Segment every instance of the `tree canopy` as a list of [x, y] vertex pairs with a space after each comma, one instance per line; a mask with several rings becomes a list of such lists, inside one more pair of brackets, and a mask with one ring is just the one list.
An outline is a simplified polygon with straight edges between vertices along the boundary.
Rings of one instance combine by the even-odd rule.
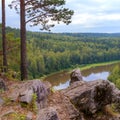
[[50, 28], [53, 27], [54, 27], [56, 21], [58, 23], [62, 22], [68, 25], [70, 22], [71, 24], [71, 18], [74, 12], [73, 11], [68, 9], [69, 8], [64, 8], [65, 1], [63, 0], [29, 0], [14, 0], [9, 6], [10, 8], [14, 7], [18, 14], [20, 11], [20, 29], [21, 47], [21, 80], [23, 80], [27, 79], [27, 59], [26, 42], [26, 23], [31, 22], [31, 26], [35, 26], [40, 25], [41, 30], [46, 30], [50, 31]]
[[[30, 79], [35, 78], [37, 78], [43, 75], [58, 71], [72, 67], [74, 68], [80, 66], [78, 65], [82, 65], [94, 63], [104, 62], [116, 60], [120, 60], [120, 38], [120, 34], [111, 34], [89, 33], [76, 33], [62, 34], [34, 32], [27, 32], [27, 52], [28, 70], [28, 74]], [[9, 69], [13, 70], [19, 73], [20, 57], [19, 53], [20, 49], [19, 29], [12, 29], [9, 27], [7, 27], [6, 32], [9, 33], [7, 36], [8, 50], [7, 48], [8, 56], [8, 65]], [[0, 47], [1, 45], [1, 38], [0, 40]], [[1, 30], [0, 32], [0, 37], [1, 35]]]
[[[72, 10], [68, 10], [70, 9], [64, 7], [65, 3], [65, 0], [25, 0], [25, 5], [26, 19], [26, 23], [30, 22], [31, 24], [31, 26], [35, 26], [40, 25], [41, 30], [50, 30], [51, 27], [55, 27], [53, 26], [57, 23], [55, 22], [59, 23], [62, 22], [68, 25], [70, 22], [71, 24], [71, 18], [74, 12]], [[20, 6], [19, 8], [20, 2], [20, 0], [15, 0], [9, 5], [11, 9], [12, 8], [14, 7], [18, 14], [20, 11]]]

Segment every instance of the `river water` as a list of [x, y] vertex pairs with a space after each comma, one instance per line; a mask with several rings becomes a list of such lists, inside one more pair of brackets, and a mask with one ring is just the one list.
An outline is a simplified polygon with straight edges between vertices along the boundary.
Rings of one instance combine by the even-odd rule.
[[[83, 80], [87, 81], [91, 81], [99, 79], [107, 80], [108, 76], [109, 76], [110, 72], [116, 64], [111, 64], [113, 65], [107, 65], [103, 66], [95, 67], [88, 69], [84, 70], [81, 72], [83, 77]], [[69, 86], [70, 78], [70, 73], [69, 73], [66, 71], [58, 73], [57, 73], [53, 75], [49, 76], [46, 78], [45, 79], [45, 80], [50, 82], [55, 90], [58, 90], [67, 88]]]

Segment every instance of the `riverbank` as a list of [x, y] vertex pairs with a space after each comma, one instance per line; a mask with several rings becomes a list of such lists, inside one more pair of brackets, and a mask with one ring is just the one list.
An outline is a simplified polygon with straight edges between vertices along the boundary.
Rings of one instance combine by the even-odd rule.
[[104, 62], [100, 63], [88, 64], [79, 66], [79, 68], [82, 70], [80, 71], [84, 70], [96, 67], [110, 65], [120, 63], [120, 60], [118, 60], [116, 61]]
[[78, 68], [80, 68], [81, 71], [85, 70], [96, 67], [110, 65], [120, 63], [120, 60], [116, 60], [118, 61], [113, 61], [98, 63], [89, 64], [77, 65], [73, 66], [70, 68], [61, 70], [47, 75], [45, 75], [39, 79], [45, 80], [44, 79], [56, 74], [63, 73], [61, 72], [66, 72], [71, 73], [72, 70]]

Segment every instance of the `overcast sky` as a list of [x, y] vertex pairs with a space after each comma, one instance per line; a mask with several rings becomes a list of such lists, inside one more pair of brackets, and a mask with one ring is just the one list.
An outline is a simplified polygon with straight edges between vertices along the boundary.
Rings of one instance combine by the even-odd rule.
[[[109, 33], [114, 32], [120, 32], [120, 0], [66, 0], [66, 7], [70, 8], [71, 9], [75, 12], [73, 17], [72, 18], [72, 22], [70, 25], [60, 24], [51, 29], [53, 33], [54, 32], [103, 32], [101, 33], [105, 32]], [[6, 21], [7, 26], [9, 26], [17, 28], [19, 27], [19, 15], [14, 12], [16, 11], [9, 9], [7, 6], [6, 11], [6, 15], [7, 23]], [[37, 31], [40, 29], [37, 27], [29, 27], [27, 24], [27, 29], [33, 31]], [[13, 0], [6, 0], [6, 5], [11, 2]], [[0, 15], [0, 23], [1, 21], [1, 13]], [[0, 7], [0, 13], [1, 11], [1, 5]]]

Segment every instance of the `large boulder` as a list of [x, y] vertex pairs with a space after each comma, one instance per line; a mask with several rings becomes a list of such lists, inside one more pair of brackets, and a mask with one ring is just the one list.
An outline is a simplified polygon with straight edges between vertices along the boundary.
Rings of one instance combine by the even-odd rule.
[[20, 92], [19, 93], [19, 101], [21, 102], [28, 103], [28, 104], [32, 101], [33, 95], [36, 95], [37, 98], [36, 99], [37, 104], [39, 109], [44, 108], [46, 106], [47, 102], [48, 91], [46, 90], [48, 89], [45, 85], [44, 83], [39, 80], [31, 80], [33, 81], [29, 81], [23, 84], [23, 85]]
[[72, 104], [75, 105], [78, 110], [88, 114], [93, 114], [97, 112], [97, 111], [101, 109], [105, 106], [112, 103], [116, 102], [120, 102], [120, 91], [116, 88], [114, 84], [106, 80], [97, 80], [95, 81], [86, 82], [80, 81], [74, 83], [76, 84], [73, 84], [68, 88], [64, 90], [63, 91], [64, 95], [68, 97]]
[[83, 81], [82, 75], [81, 74], [80, 69], [75, 69], [75, 71], [74, 69], [70, 75], [71, 81], [70, 79], [70, 84], [71, 84], [77, 81]]
[[9, 96], [9, 98], [13, 101], [17, 101], [22, 102], [28, 104], [30, 104], [34, 98], [35, 100], [36, 98], [36, 103], [38, 107], [38, 109], [44, 108], [47, 104], [47, 97], [49, 93], [50, 89], [49, 86], [50, 88], [50, 84], [46, 83], [44, 84], [42, 81], [38, 80], [29, 80], [31, 81], [27, 81], [20, 83], [22, 84], [15, 85], [15, 86], [12, 93]]
[[37, 118], [37, 120], [59, 120], [57, 112], [55, 109], [56, 108], [50, 107], [49, 108], [45, 108], [39, 111]]

